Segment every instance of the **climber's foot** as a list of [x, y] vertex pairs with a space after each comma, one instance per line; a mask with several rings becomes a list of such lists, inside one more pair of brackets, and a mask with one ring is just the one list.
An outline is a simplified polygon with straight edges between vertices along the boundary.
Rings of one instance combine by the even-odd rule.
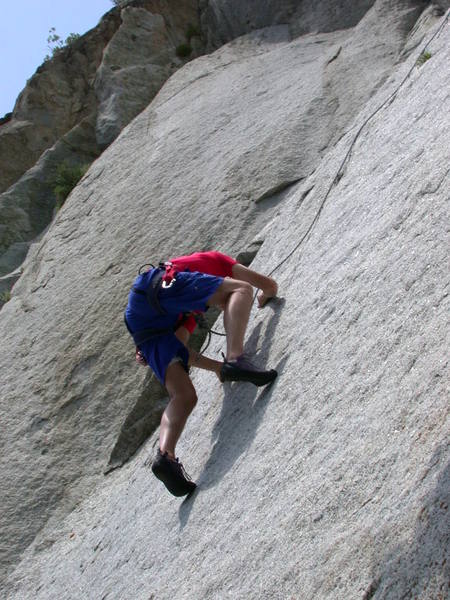
[[250, 382], [257, 386], [262, 386], [272, 382], [277, 376], [277, 371], [273, 369], [269, 370], [263, 370], [257, 367], [243, 354], [236, 359], [228, 361], [226, 359], [221, 369], [221, 381], [243, 381]]
[[184, 496], [194, 491], [197, 485], [189, 478], [182, 465], [177, 458], [173, 459], [169, 457], [167, 452], [162, 453], [158, 447], [157, 455], [152, 465], [152, 471], [157, 478], [164, 483], [169, 492], [175, 496]]

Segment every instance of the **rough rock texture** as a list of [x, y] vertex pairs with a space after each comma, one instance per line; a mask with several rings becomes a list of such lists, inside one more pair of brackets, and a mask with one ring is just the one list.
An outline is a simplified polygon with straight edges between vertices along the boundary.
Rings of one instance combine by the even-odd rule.
[[37, 163], [6, 192], [0, 196], [0, 207], [2, 218], [0, 225], [0, 276], [8, 274], [22, 263], [27, 253], [31, 241], [44, 231], [51, 220], [55, 209], [56, 197], [52, 189], [58, 166], [63, 163], [71, 165], [89, 165], [101, 152], [95, 141], [95, 121], [91, 118], [87, 117], [66, 134], [50, 149], [44, 152]]
[[[355, 30], [309, 35], [290, 41], [288, 26], [279, 26], [243, 37], [208, 57], [197, 59], [173, 75], [146, 111], [136, 118], [90, 169], [42, 240], [28, 255], [24, 272], [0, 314], [2, 398], [2, 530], [4, 571], [22, 559], [5, 586], [11, 598], [343, 598], [445, 598], [448, 575], [448, 415], [446, 247], [449, 148], [448, 95], [449, 28], [445, 27], [430, 46], [431, 59], [416, 68], [417, 52], [394, 68], [418, 4], [379, 0]], [[194, 375], [200, 400], [179, 446], [180, 455], [201, 487], [186, 503], [171, 498], [143, 464], [157, 440], [155, 435], [138, 458], [99, 482], [124, 422], [151, 392], [147, 371], [133, 366], [132, 347], [121, 321], [127, 290], [139, 263], [201, 247], [214, 247], [233, 253], [259, 250], [253, 265], [267, 274], [292, 250], [317, 214], [360, 124], [390, 95], [412, 66], [413, 70], [393, 101], [376, 115], [363, 130], [306, 243], [276, 271], [281, 298], [252, 315], [246, 347], [281, 373], [273, 387], [258, 391], [248, 385], [219, 385], [208, 373]], [[350, 79], [359, 45], [365, 64]], [[375, 73], [358, 86], [363, 71]], [[374, 36], [373, 10], [379, 22]], [[211, 347], [213, 357], [222, 345]]]
[[[62, 135], [70, 130], [86, 116], [95, 112], [98, 104], [103, 105], [107, 94], [118, 94], [120, 85], [130, 84], [130, 80], [116, 73], [117, 86], [112, 86], [105, 72], [127, 66], [129, 78], [133, 68], [145, 77], [147, 96], [138, 90], [138, 84], [144, 88], [144, 82], [133, 77], [131, 83], [136, 90], [137, 99], [128, 94], [122, 95], [119, 104], [119, 124], [115, 130], [116, 136], [125, 124], [147, 105], [161, 85], [160, 74], [155, 72], [159, 85], [151, 83], [150, 65], [161, 62], [162, 56], [158, 48], [161, 38], [156, 25], [149, 26], [149, 20], [163, 19], [162, 29], [166, 27], [173, 43], [171, 55], [165, 54], [168, 66], [172, 63], [183, 64], [175, 55], [175, 47], [184, 41], [188, 23], [197, 24], [196, 0], [134, 0], [122, 11], [118, 8], [111, 10], [102, 18], [97, 26], [40, 66], [19, 96], [10, 119], [0, 127], [0, 192], [5, 190], [33, 165], [45, 149], [50, 148]], [[147, 74], [142, 68], [145, 63], [149, 65]], [[104, 79], [107, 87], [103, 90], [101, 83]], [[127, 122], [124, 118], [127, 114], [131, 115]]]
[[[172, 72], [203, 51], [202, 45], [197, 43], [197, 50], [185, 59], [177, 58], [176, 51], [177, 46], [185, 41], [189, 25], [197, 26], [198, 18], [195, 0], [135, 0], [122, 10], [114, 9], [102, 18], [98, 26], [84, 35], [39, 68], [19, 97], [10, 119], [0, 127], [0, 191], [7, 190], [0, 197], [0, 275], [8, 274], [19, 267], [25, 256], [29, 245], [36, 235], [41, 233], [50, 222], [55, 200], [50, 183], [59, 160], [66, 160], [64, 146], [70, 145], [70, 163], [90, 163], [118, 135], [122, 128], [148, 104]], [[48, 156], [41, 154], [46, 150], [53, 156], [49, 166]], [[94, 123], [94, 129], [87, 131], [86, 122]]]
[[36, 163], [43, 151], [51, 147], [60, 138], [88, 115], [94, 111], [96, 106], [95, 92], [92, 83], [97, 69], [101, 63], [103, 49], [120, 25], [120, 11], [114, 10], [106, 14], [97, 27], [87, 33], [39, 67], [17, 99], [10, 121], [0, 127], [0, 192], [5, 191]]
[[291, 33], [302, 34], [313, 32], [328, 32], [351, 27], [357, 24], [369, 8], [373, 5], [375, 0], [360, 0], [356, 3], [352, 0], [328, 0], [325, 4], [314, 0], [282, 0], [275, 2], [268, 0], [200, 0], [199, 2], [203, 32], [210, 47], [217, 47], [237, 37], [257, 29], [280, 24], [291, 24]]
[[[184, 2], [185, 13], [183, 21], [184, 31], [180, 28], [169, 28], [163, 14], [154, 14], [143, 8], [126, 7], [121, 11], [122, 23], [118, 31], [105, 50], [102, 63], [96, 74], [95, 87], [99, 104], [97, 122], [97, 139], [103, 148], [110, 144], [120, 132], [149, 102], [156, 94], [168, 77], [184, 63], [176, 54], [176, 47], [186, 41], [185, 32], [188, 26], [189, 20], [196, 22], [196, 16], [192, 8], [193, 3]], [[186, 4], [191, 10], [186, 11]]]

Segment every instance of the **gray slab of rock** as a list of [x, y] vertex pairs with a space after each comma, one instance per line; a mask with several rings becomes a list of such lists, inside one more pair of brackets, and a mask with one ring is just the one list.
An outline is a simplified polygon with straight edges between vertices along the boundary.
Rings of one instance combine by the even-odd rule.
[[408, 36], [403, 52], [406, 55], [413, 51], [426, 40], [430, 28], [439, 21], [443, 14], [443, 10], [432, 2], [421, 14]]
[[[327, 144], [345, 130], [331, 118], [337, 102], [327, 105], [323, 74], [340, 45], [350, 40], [351, 30], [290, 40], [287, 27], [278, 27], [240, 39], [211, 56], [197, 59], [173, 76], [146, 111], [137, 117], [91, 168], [60, 212], [26, 267], [0, 314], [2, 393], [2, 472], [6, 483], [1, 524], [6, 550], [0, 558], [5, 571], [31, 541], [42, 558], [58, 536], [63, 518], [81, 498], [93, 490], [117, 442], [125, 420], [134, 410], [145, 386], [145, 373], [134, 368], [133, 348], [121, 320], [127, 292], [139, 264], [199, 248], [215, 248], [233, 253], [245, 248], [282, 206], [273, 204], [273, 195], [317, 170]], [[360, 187], [348, 198], [344, 193], [351, 181], [345, 178], [338, 212], [333, 208], [309, 259], [310, 274], [295, 287], [298, 261], [278, 275], [293, 311], [275, 310], [272, 318], [255, 323], [249, 332], [249, 349], [266, 347], [262, 359], [297, 373], [301, 364], [309, 366], [300, 382], [282, 374], [279, 386], [261, 397], [243, 389], [237, 400], [232, 389], [226, 392], [223, 416], [219, 415], [223, 391], [198, 378], [200, 395], [213, 403], [199, 417], [216, 442], [213, 447], [194, 417], [185, 440], [193, 439], [197, 457], [180, 447], [211, 499], [220, 487], [222, 520], [216, 521], [213, 501], [185, 507], [179, 517], [168, 510], [170, 500], [157, 488], [147, 493], [147, 473], [135, 490], [153, 509], [158, 502], [168, 521], [151, 520], [156, 551], [139, 561], [138, 588], [130, 583], [117, 561], [65, 561], [67, 586], [50, 583], [62, 567], [52, 558], [53, 577], [42, 574], [42, 583], [24, 577], [11, 579], [11, 588], [19, 594], [80, 595], [89, 587], [84, 578], [74, 586], [71, 573], [86, 573], [94, 596], [107, 591], [102, 577], [110, 578], [111, 594], [136, 597], [154, 587], [162, 597], [188, 594], [175, 573], [191, 573], [192, 564], [200, 574], [196, 584], [188, 575], [190, 597], [220, 597], [235, 584], [245, 562], [255, 567], [238, 582], [247, 597], [266, 589], [274, 593], [281, 580], [287, 593], [294, 593], [296, 568], [308, 573], [313, 565], [301, 563], [287, 542], [280, 548], [276, 536], [301, 548], [301, 555], [318, 557], [314, 565], [325, 563], [330, 546], [322, 529], [318, 529], [318, 552], [312, 556], [313, 534], [303, 522], [307, 498], [325, 515], [337, 545], [340, 531], [349, 529], [348, 514], [358, 506], [350, 496], [344, 519], [339, 511], [340, 487], [327, 478], [326, 495], [321, 497], [320, 478], [330, 472], [346, 478], [347, 465], [357, 464], [347, 477], [360, 477], [374, 465], [357, 462], [360, 445], [352, 446], [350, 433], [363, 418], [355, 398], [370, 373], [370, 364], [364, 361], [364, 326], [348, 347], [342, 344], [345, 328], [324, 287], [327, 283], [349, 310], [352, 306], [349, 288], [328, 274], [326, 266], [331, 239], [338, 253], [346, 251], [344, 232], [339, 229], [341, 211], [350, 211], [344, 226], [354, 235], [374, 198]], [[329, 174], [327, 170], [300, 193], [275, 225], [281, 236], [266, 237], [259, 253], [266, 273], [309, 219]], [[325, 453], [318, 452], [310, 466], [315, 477], [291, 480], [289, 469], [278, 474], [271, 451], [284, 449], [284, 431], [295, 475], [300, 472], [314, 441], [311, 430], [324, 442]], [[124, 511], [114, 520], [112, 506], [98, 505], [103, 493], [86, 501], [96, 515], [102, 513], [120, 529], [126, 518], [125, 538], [137, 521]], [[241, 540], [245, 555], [226, 560], [223, 569], [210, 580], [207, 575], [219, 558], [206, 548], [221, 548], [228, 557]], [[361, 348], [363, 373], [348, 383], [346, 352]], [[386, 48], [395, 62], [398, 45], [396, 26], [384, 28]], [[206, 513], [217, 522], [197, 544], [194, 532]], [[434, 65], [430, 90], [443, 84], [441, 63], [429, 61], [420, 72]], [[169, 546], [181, 549], [176, 571], [166, 570]], [[333, 384], [349, 385], [348, 394], [339, 387], [343, 410], [333, 401]], [[262, 577], [277, 555], [277, 582]], [[380, 163], [379, 186], [388, 186], [389, 169]], [[374, 158], [357, 181], [367, 186]], [[348, 102], [347, 127], [360, 107]], [[149, 529], [141, 528], [133, 544], [150, 537]], [[242, 504], [242, 488], [251, 502], [250, 516]], [[366, 322], [369, 340], [377, 334], [370, 317]], [[343, 438], [338, 434], [347, 414], [351, 420]], [[265, 525], [261, 538], [253, 518], [256, 514]], [[307, 538], [285, 537], [298, 530], [309, 532]], [[271, 464], [266, 474], [256, 459], [261, 457]], [[286, 423], [284, 414], [292, 405], [297, 411]], [[120, 551], [121, 566], [129, 564], [127, 551]], [[304, 584], [321, 592], [311, 575]], [[287, 518], [287, 508], [299, 503], [299, 508]], [[338, 454], [341, 438], [349, 454]], [[91, 549], [92, 536], [83, 532], [83, 538]], [[269, 399], [274, 418], [266, 420]], [[348, 266], [359, 268], [357, 253]], [[119, 493], [116, 509], [123, 510], [123, 499]], [[370, 424], [363, 421], [363, 433], [371, 433]], [[101, 563], [103, 575], [98, 579], [94, 572]], [[368, 291], [364, 286], [358, 301], [362, 303]], [[384, 144], [370, 138], [375, 150]], [[357, 500], [366, 501], [363, 492], [356, 492]], [[438, 103], [445, 86], [432, 99]], [[320, 523], [318, 510], [310, 520]], [[62, 556], [72, 548], [59, 546]], [[366, 554], [358, 564], [368, 567]], [[379, 82], [374, 78], [367, 97]], [[298, 438], [311, 443], [300, 447]], [[179, 538], [180, 523], [186, 537]], [[392, 120], [401, 122], [401, 111]]]
[[20, 277], [21, 273], [20, 268], [15, 271], [10, 273], [6, 276], [0, 277], [0, 308], [7, 302], [9, 301], [10, 297], [10, 291], [13, 286]]
[[[9, 245], [20, 244], [32, 238], [49, 224], [53, 212], [54, 196], [43, 180], [52, 175], [58, 156], [67, 154], [61, 144], [70, 146], [70, 163], [90, 163], [119, 133], [124, 126], [148, 104], [172, 72], [191, 58], [202, 53], [202, 44], [198, 38], [195, 51], [183, 60], [176, 57], [176, 47], [186, 41], [189, 28], [196, 30], [198, 18], [195, 0], [172, 2], [156, 0], [134, 0], [122, 11], [114, 9], [105, 15], [96, 27], [59, 52], [39, 68], [18, 98], [13, 114], [0, 125], [0, 191], [6, 190], [0, 201], [0, 253], [5, 253]], [[0, 271], [4, 274], [17, 267], [18, 252], [12, 250], [1, 259], [8, 265]], [[95, 121], [96, 137], [79, 135], [85, 131], [87, 122]], [[54, 158], [53, 162], [41, 154], [47, 149]]]
[[[142, 457], [105, 484], [64, 521], [50, 550], [39, 549], [22, 564], [12, 581], [16, 596], [37, 593], [37, 597], [71, 598], [75, 585], [78, 593], [112, 597], [205, 598], [355, 598], [445, 597], [448, 574], [445, 564], [448, 547], [448, 428], [446, 334], [443, 324], [449, 309], [445, 288], [446, 166], [449, 160], [448, 125], [434, 119], [446, 104], [448, 45], [448, 31], [432, 45], [434, 61], [415, 71], [393, 103], [372, 121], [360, 137], [344, 176], [329, 198], [307, 244], [278, 271], [282, 300], [253, 315], [247, 348], [260, 349], [259, 358], [280, 369], [280, 377], [272, 389], [256, 391], [248, 386], [217, 386], [206, 373], [195, 377], [200, 399], [180, 445], [180, 453], [200, 485], [199, 493], [182, 504], [167, 495], [150, 475]], [[270, 270], [287, 253], [286, 241], [295, 241], [313, 217], [353, 135], [347, 135], [324, 161], [320, 169], [290, 198], [258, 253], [254, 266]], [[374, 98], [363, 119], [382, 101], [405, 74], [406, 64], [389, 86]]]
[[433, 0], [433, 4], [436, 5], [442, 9], [442, 10], [447, 11], [450, 7], [450, 0]]
[[[246, 349], [257, 352], [260, 362], [279, 368], [279, 377], [271, 388], [257, 390], [249, 385], [219, 385], [210, 374], [198, 372], [193, 378], [200, 398], [179, 445], [179, 454], [200, 488], [186, 501], [171, 497], [151, 475], [147, 460], [158, 440], [155, 435], [137, 459], [109, 477], [62, 522], [48, 524], [8, 581], [11, 598], [62, 599], [92, 597], [149, 599], [292, 598], [328, 600], [418, 598], [428, 600], [447, 596], [449, 556], [448, 503], [449, 482], [448, 325], [447, 257], [449, 122], [435, 117], [443, 114], [447, 101], [450, 33], [447, 28], [431, 45], [432, 58], [421, 68], [415, 68], [393, 102], [372, 118], [360, 136], [344, 174], [325, 202], [320, 217], [305, 244], [277, 272], [281, 297], [261, 311], [253, 309]], [[351, 130], [328, 155], [314, 174], [290, 195], [268, 232], [253, 265], [266, 271], [276, 267], [313, 220], [356, 132]], [[355, 124], [356, 129], [395, 90], [417, 58], [413, 56], [374, 97]], [[216, 342], [211, 351], [218, 352], [223, 342]]]
[[22, 264], [28, 252], [30, 242], [17, 242], [9, 246], [6, 252], [0, 256], [0, 274], [3, 276], [12, 271], [16, 267]]
[[[183, 64], [175, 55], [174, 47], [186, 42], [186, 32], [189, 25], [196, 26], [198, 21], [196, 0], [132, 0], [122, 16], [120, 8], [114, 8], [104, 15], [96, 26], [43, 63], [29, 80], [17, 100], [11, 115], [0, 126], [0, 192], [5, 191], [33, 166], [45, 150], [50, 148], [66, 133], [87, 116], [96, 112], [99, 98], [102, 104], [101, 113], [106, 110], [105, 99], [109, 93], [121, 98], [114, 98], [117, 125], [114, 130], [116, 136], [126, 123], [148, 104], [160, 86], [164, 69], [170, 74], [173, 69]], [[163, 20], [173, 48], [166, 65], [161, 65], [156, 58], [155, 46], [162, 41], [156, 29], [153, 38], [153, 51], [148, 43], [151, 33], [147, 22], [153, 18]], [[117, 32], [119, 37], [112, 45], [120, 54], [113, 63], [107, 63], [112, 51], [108, 45]], [[111, 69], [126, 62], [128, 69], [127, 75], [110, 72], [112, 78], [107, 77]], [[202, 52], [202, 46], [197, 39], [196, 52]], [[134, 21], [128, 16], [134, 12], [139, 17]], [[106, 66], [101, 67], [106, 47]], [[107, 89], [102, 90], [99, 81], [104, 82]], [[113, 93], [111, 78], [116, 81]], [[135, 95], [128, 88], [134, 85]], [[156, 82], [150, 82], [153, 75]], [[146, 89], [149, 95], [144, 99]], [[128, 32], [124, 37], [123, 28]], [[147, 63], [147, 69], [141, 67]], [[113, 139], [110, 133], [109, 142]]]
[[88, 165], [101, 154], [95, 136], [95, 120], [91, 118], [86, 118], [65, 135], [50, 149], [45, 152], [36, 164], [12, 186], [0, 196], [0, 275], [5, 275], [17, 268], [23, 262], [26, 252], [26, 245], [42, 233], [52, 219], [55, 208], [56, 198], [53, 190], [55, 178], [58, 166], [65, 162], [70, 165]]
[[[147, 106], [171, 74], [184, 63], [176, 56], [176, 48], [181, 39], [185, 41], [179, 26], [171, 29], [165, 21], [170, 17], [170, 12], [166, 10], [159, 14], [152, 14], [148, 9], [130, 6], [122, 9], [121, 14], [122, 23], [104, 51], [102, 62], [97, 72], [95, 80], [95, 88], [98, 101], [98, 110], [96, 130], [98, 143], [104, 148], [114, 140], [126, 124]], [[178, 11], [186, 13], [184, 28], [186, 31], [189, 21], [197, 22], [194, 10], [189, 10], [193, 3], [185, 1]]]

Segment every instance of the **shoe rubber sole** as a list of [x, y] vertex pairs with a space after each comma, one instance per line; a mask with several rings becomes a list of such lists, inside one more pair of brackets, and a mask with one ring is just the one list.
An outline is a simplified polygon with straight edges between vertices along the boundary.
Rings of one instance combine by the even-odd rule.
[[173, 475], [161, 466], [157, 464], [152, 464], [152, 470], [153, 474], [163, 483], [169, 492], [173, 495], [177, 497], [185, 496], [195, 490], [196, 486], [195, 482], [184, 481], [186, 482], [179, 482], [173, 481]]
[[225, 363], [221, 370], [221, 376], [223, 381], [235, 381], [250, 382], [257, 386], [264, 386], [274, 381], [277, 376], [277, 371], [272, 369], [268, 371], [251, 371], [234, 367]]

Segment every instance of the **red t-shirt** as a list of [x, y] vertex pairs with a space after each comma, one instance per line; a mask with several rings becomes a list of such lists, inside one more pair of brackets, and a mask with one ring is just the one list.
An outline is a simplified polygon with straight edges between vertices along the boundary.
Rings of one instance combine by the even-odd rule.
[[[173, 264], [175, 271], [184, 271], [199, 272], [214, 276], [227, 277], [232, 277], [232, 266], [238, 262], [236, 260], [226, 255], [216, 251], [209, 251], [207, 252], [197, 252], [189, 255], [173, 258], [168, 261]], [[192, 315], [183, 321], [183, 325], [191, 334], [196, 326], [195, 318]]]
[[197, 252], [190, 255], [173, 258], [168, 261], [174, 264], [175, 270], [180, 271], [184, 271], [188, 270], [193, 272], [196, 271], [215, 276], [228, 277], [232, 277], [232, 267], [237, 261], [226, 255], [216, 251], [209, 251], [207, 252]]

